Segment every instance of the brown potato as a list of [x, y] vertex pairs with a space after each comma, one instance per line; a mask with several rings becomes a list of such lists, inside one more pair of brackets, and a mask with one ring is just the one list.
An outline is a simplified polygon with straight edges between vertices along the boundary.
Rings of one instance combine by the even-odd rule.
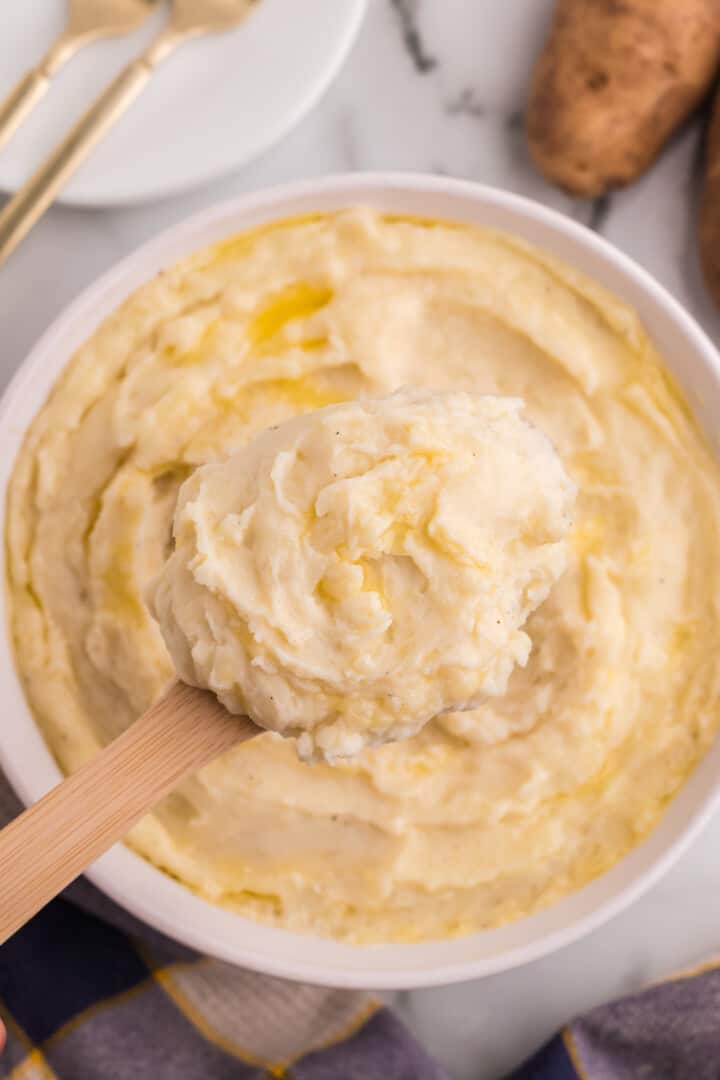
[[720, 65], [720, 0], [558, 0], [550, 35], [534, 69], [526, 121], [527, 138], [532, 159], [546, 177], [573, 194], [595, 197], [636, 178], [651, 165], [669, 137], [704, 98]]
[[699, 225], [700, 257], [707, 288], [716, 304], [720, 307], [720, 92], [716, 98], [708, 132], [706, 156], [706, 169], [701, 199]]

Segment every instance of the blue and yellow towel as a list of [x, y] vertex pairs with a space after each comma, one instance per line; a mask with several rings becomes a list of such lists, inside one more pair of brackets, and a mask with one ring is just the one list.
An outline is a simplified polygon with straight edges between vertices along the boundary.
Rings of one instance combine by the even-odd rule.
[[[75, 898], [56, 900], [0, 950], [0, 1013], [8, 1031], [7, 1047], [0, 1057], [0, 1077], [10, 1080], [292, 1080], [449, 1080], [441, 1067], [428, 1056], [388, 1008], [364, 994], [291, 984], [198, 956], [144, 929], [140, 938], [87, 911], [95, 901], [89, 886], [74, 886]], [[690, 976], [682, 976], [596, 1010], [572, 1023], [507, 1080], [717, 1080], [720, 1076], [720, 968], [713, 966]]]
[[[450, 1080], [386, 1006], [366, 994], [291, 984], [200, 956], [139, 924], [81, 880], [0, 948], [0, 1015], [7, 1029], [7, 1044], [0, 1058], [1, 1080], [306, 1080]], [[710, 965], [593, 1011], [572, 1023], [506, 1080], [720, 1080], [720, 965]], [[0, 789], [0, 821], [8, 803]]]
[[0, 950], [0, 1013], [7, 1029], [7, 1046], [0, 1060], [0, 1076], [9, 1080], [266, 1080], [283, 1077], [306, 1080], [382, 1077], [391, 1080], [442, 1080], [444, 1073], [428, 1059], [391, 1012], [365, 995], [290, 984], [278, 979], [257, 975], [193, 954], [161, 938], [133, 937], [67, 899], [54, 901]]

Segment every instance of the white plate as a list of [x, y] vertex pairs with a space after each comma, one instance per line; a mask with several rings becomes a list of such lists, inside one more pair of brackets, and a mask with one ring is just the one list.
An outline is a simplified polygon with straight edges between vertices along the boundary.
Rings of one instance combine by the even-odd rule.
[[[132, 203], [167, 196], [202, 184], [248, 162], [278, 140], [313, 106], [342, 65], [359, 28], [367, 0], [259, 0], [257, 9], [233, 32], [189, 42], [159, 68], [149, 86], [84, 164], [59, 199], [67, 204], [93, 206]], [[81, 51], [53, 80], [50, 91], [0, 155], [0, 190], [15, 191], [124, 64], [137, 55], [162, 24], [169, 9], [160, 3], [158, 12], [139, 31], [129, 37], [98, 42]], [[28, 68], [37, 64], [62, 27], [66, 8], [63, 0], [3, 3], [0, 12], [0, 101]]]
[[[183, 256], [240, 230], [282, 217], [361, 204], [392, 212], [458, 220], [513, 232], [589, 275], [634, 306], [683, 388], [714, 446], [720, 452], [720, 356], [699, 326], [651, 276], [602, 238], [556, 212], [521, 197], [462, 181], [418, 176], [358, 174], [303, 182], [241, 197], [176, 225], [118, 264], [75, 301], [38, 342], [0, 401], [0, 531], [5, 501], [2, 497], [24, 432], [70, 356], [106, 316], [145, 281]], [[554, 951], [593, 930], [646, 891], [672, 864], [720, 803], [720, 739], [712, 748], [646, 841], [601, 877], [541, 913], [503, 927], [454, 940], [360, 947], [311, 937], [256, 923], [205, 901], [122, 845], [116, 845], [92, 866], [86, 876], [123, 907], [176, 940], [244, 967], [317, 984], [379, 989], [427, 986], [460, 981], [506, 970]], [[4, 706], [0, 728], [0, 764], [25, 804], [35, 801], [62, 778], [27, 707], [13, 664], [3, 597], [0, 592], [0, 698]]]

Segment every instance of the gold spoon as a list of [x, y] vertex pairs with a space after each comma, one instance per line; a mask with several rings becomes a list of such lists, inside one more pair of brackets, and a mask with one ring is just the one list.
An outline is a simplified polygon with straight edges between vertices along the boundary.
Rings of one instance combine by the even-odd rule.
[[53, 77], [81, 48], [101, 38], [125, 35], [138, 28], [151, 12], [157, 0], [68, 0], [68, 24], [38, 66], [31, 70], [23, 77], [0, 105], [0, 150], [7, 143], [30, 111], [46, 92]]
[[0, 832], [0, 945], [106, 850], [125, 835], [131, 826], [184, 778], [198, 770], [220, 754], [258, 734], [262, 730], [247, 718], [229, 714], [212, 693], [177, 683], [155, 705], [82, 768], [62, 782]]
[[8, 202], [0, 213], [0, 264], [5, 261], [51, 204], [82, 162], [146, 85], [158, 65], [191, 38], [226, 31], [240, 24], [252, 6], [254, 0], [174, 0], [172, 16], [165, 27], [140, 57], [126, 67], [90, 109], [82, 116], [59, 146]]

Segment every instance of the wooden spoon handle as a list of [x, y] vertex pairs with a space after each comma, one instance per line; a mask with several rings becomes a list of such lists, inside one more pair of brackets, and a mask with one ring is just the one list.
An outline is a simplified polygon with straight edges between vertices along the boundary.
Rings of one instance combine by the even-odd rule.
[[211, 693], [177, 683], [143, 716], [87, 764], [57, 786], [0, 832], [0, 945], [102, 853], [125, 834], [132, 825], [179, 782], [223, 752], [257, 734], [259, 730], [248, 718], [230, 715]]

